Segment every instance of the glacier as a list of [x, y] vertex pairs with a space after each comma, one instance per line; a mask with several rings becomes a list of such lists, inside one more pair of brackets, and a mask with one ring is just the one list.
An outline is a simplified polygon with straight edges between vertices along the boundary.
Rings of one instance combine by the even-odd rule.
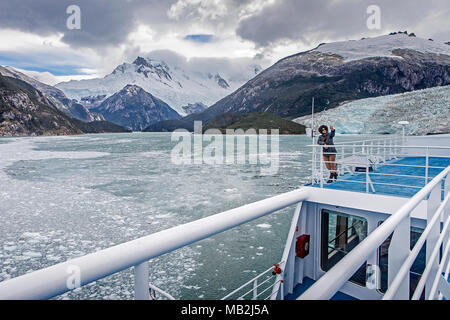
[[[434, 133], [450, 133], [450, 86], [444, 86], [420, 90], [399, 94], [383, 96], [358, 100], [344, 103], [337, 107], [314, 114], [314, 129], [323, 124], [332, 124], [336, 129], [336, 133], [347, 134], [379, 134], [402, 133], [402, 126], [397, 122], [404, 121], [410, 122], [405, 128], [405, 133], [411, 135], [424, 135]], [[311, 114], [294, 119], [295, 122], [311, 127]]]

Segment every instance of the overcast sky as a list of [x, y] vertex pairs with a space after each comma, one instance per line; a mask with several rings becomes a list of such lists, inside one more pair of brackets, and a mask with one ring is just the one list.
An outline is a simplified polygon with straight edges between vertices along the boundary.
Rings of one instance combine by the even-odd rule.
[[[25, 70], [52, 85], [58, 81], [103, 76], [109, 73], [119, 64], [133, 61], [138, 55], [151, 56], [153, 51], [158, 50], [183, 59], [204, 58], [208, 61], [246, 61], [258, 63], [263, 67], [267, 67], [283, 57], [316, 47], [320, 43], [376, 36], [399, 30], [413, 32], [418, 36], [445, 42], [450, 41], [450, 0], [235, 0], [25, 0], [0, 0], [0, 65], [8, 65]], [[380, 7], [380, 29], [368, 30], [367, 21], [372, 15], [366, 11], [371, 4]], [[69, 5], [77, 5], [80, 9], [80, 29], [68, 29], [67, 20], [74, 16], [66, 12]]]

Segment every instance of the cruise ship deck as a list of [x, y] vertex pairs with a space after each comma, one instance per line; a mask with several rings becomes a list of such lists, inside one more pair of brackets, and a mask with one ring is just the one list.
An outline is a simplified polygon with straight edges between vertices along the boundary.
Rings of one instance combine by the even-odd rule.
[[[387, 195], [394, 195], [398, 197], [405, 197], [410, 198], [450, 164], [450, 158], [444, 157], [428, 157], [428, 170], [427, 167], [427, 161], [426, 157], [405, 157], [388, 161], [375, 167], [373, 170], [369, 168], [369, 175], [372, 186], [369, 188], [368, 193]], [[350, 191], [366, 193], [366, 174], [365, 169], [361, 171], [357, 171], [339, 176], [337, 181], [327, 184], [323, 184], [322, 187], [328, 189]], [[320, 183], [314, 183], [312, 187], [321, 187]]]

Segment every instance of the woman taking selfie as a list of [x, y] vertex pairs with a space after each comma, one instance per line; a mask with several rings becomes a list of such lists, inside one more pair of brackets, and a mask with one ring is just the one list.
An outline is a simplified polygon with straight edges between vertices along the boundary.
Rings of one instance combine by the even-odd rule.
[[330, 172], [329, 180], [326, 182], [329, 183], [333, 182], [333, 180], [337, 180], [338, 175], [336, 170], [337, 166], [335, 162], [336, 158], [337, 151], [334, 145], [333, 139], [335, 135], [335, 130], [331, 124], [330, 127], [330, 132], [328, 132], [328, 127], [325, 125], [321, 125], [318, 130], [321, 135], [318, 138], [317, 144], [323, 145], [323, 159], [327, 168]]

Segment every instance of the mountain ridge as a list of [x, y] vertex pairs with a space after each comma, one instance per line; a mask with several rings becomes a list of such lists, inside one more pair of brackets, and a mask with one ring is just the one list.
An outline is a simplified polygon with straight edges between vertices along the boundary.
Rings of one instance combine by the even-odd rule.
[[[315, 48], [286, 57], [260, 73], [234, 92], [220, 100], [203, 112], [185, 117], [179, 121], [179, 127], [191, 130], [193, 126], [192, 122], [198, 120], [206, 122], [224, 113], [235, 113], [268, 112], [290, 119], [296, 118], [310, 113], [312, 97], [315, 98], [317, 112], [339, 106], [342, 102], [400, 93], [450, 84], [450, 46], [400, 33], [391, 35], [352, 41], [322, 44]], [[167, 126], [174, 127], [176, 123], [170, 122]], [[387, 55], [388, 47], [391, 51]], [[160, 127], [164, 127], [163, 122]]]
[[125, 62], [119, 65], [109, 74], [101, 78], [63, 82], [56, 84], [57, 88], [62, 90], [69, 97], [81, 101], [83, 97], [103, 95], [110, 96], [116, 93], [129, 84], [138, 85], [166, 103], [181, 115], [186, 115], [183, 106], [199, 103], [209, 106], [230, 93], [250, 79], [262, 69], [257, 64], [250, 64], [244, 68], [239, 68], [239, 76], [232, 72], [228, 75], [221, 74], [226, 71], [212, 70], [208, 67], [202, 66], [202, 70], [185, 62], [175, 62], [167, 63], [162, 59], [138, 56], [132, 63]]
[[70, 117], [56, 107], [48, 97], [30, 84], [18, 78], [0, 75], [0, 136], [27, 136], [50, 135], [68, 135], [99, 132], [125, 132], [125, 129], [104, 121], [95, 121], [88, 123]]
[[84, 122], [97, 121], [105, 120], [100, 116], [92, 113], [84, 106], [66, 97], [66, 96], [61, 90], [49, 85], [43, 83], [9, 66], [0, 66], [0, 74], [4, 76], [12, 77], [26, 82], [45, 95], [57, 109], [69, 116], [80, 120]]

